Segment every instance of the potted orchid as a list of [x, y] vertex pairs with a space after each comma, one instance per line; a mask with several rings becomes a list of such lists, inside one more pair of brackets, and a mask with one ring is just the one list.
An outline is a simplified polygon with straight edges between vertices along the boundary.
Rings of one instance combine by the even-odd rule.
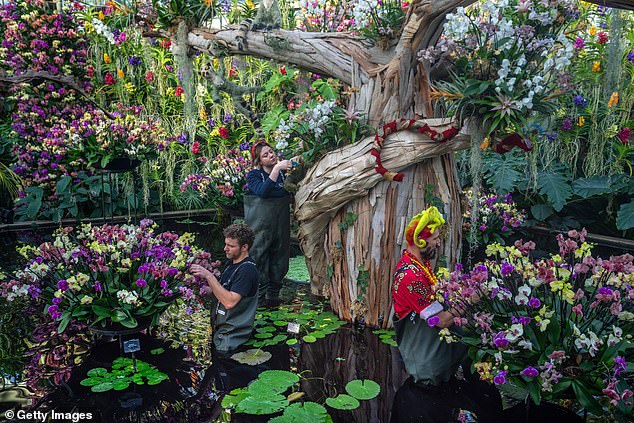
[[[634, 396], [632, 389], [632, 331], [634, 327], [634, 265], [629, 254], [602, 259], [593, 257], [591, 244], [585, 242], [586, 230], [570, 231], [567, 238], [558, 234], [559, 254], [533, 261], [530, 256], [536, 243], [518, 241], [512, 246], [493, 244], [487, 247], [488, 260], [467, 272], [460, 267], [439, 283], [436, 292], [442, 302], [464, 311], [462, 316], [456, 317], [454, 329], [439, 331], [447, 342], [459, 341], [468, 345], [475, 369], [482, 378], [498, 385], [511, 384], [524, 389], [534, 404], [573, 395], [584, 409], [598, 415], [608, 408], [616, 415], [631, 415]], [[480, 297], [475, 303], [465, 298]]]
[[[472, 242], [485, 245], [493, 241], [503, 244], [526, 220], [526, 212], [518, 207], [514, 201], [510, 193], [503, 195], [482, 192], [478, 199], [478, 213], [476, 221], [474, 223], [477, 230], [470, 232], [472, 222], [468, 219], [471, 215], [471, 204], [469, 203], [463, 215], [464, 221], [463, 228], [467, 233], [474, 234], [475, 238]], [[471, 198], [473, 194], [470, 189], [465, 192], [467, 198]]]
[[192, 235], [187, 233], [180, 235], [170, 232], [156, 233], [157, 224], [146, 218], [138, 225], [110, 225], [98, 226], [84, 225], [77, 230], [70, 228], [59, 229], [53, 240], [37, 247], [28, 247], [22, 251], [30, 259], [29, 263], [15, 274], [12, 290], [16, 292], [29, 292], [44, 309], [51, 319], [58, 322], [58, 331], [63, 332], [72, 321], [81, 321], [93, 327], [138, 328], [143, 320], [149, 324], [155, 324], [163, 311], [179, 297], [191, 302], [193, 306], [199, 305], [198, 296], [203, 283], [189, 273], [189, 265], [196, 262], [215, 270], [220, 262], [211, 262], [209, 254], [192, 245], [194, 240]]

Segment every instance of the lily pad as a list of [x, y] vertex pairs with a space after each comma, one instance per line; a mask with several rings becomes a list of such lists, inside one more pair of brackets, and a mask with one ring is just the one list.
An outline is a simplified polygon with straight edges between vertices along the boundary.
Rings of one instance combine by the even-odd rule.
[[253, 365], [257, 365], [269, 361], [273, 355], [269, 352], [258, 349], [249, 349], [249, 350], [232, 355], [231, 359], [243, 364]]
[[244, 399], [250, 395], [246, 388], [240, 388], [234, 390], [230, 392], [230, 395], [225, 395], [222, 400], [221, 404], [223, 408], [233, 408]]
[[97, 385], [103, 382], [103, 379], [100, 377], [94, 377], [92, 378], [88, 378], [81, 380], [80, 385], [89, 387]]
[[87, 374], [90, 377], [102, 377], [108, 373], [108, 370], [104, 368], [98, 367], [99, 368], [94, 368], [88, 371]]
[[278, 329], [273, 326], [263, 326], [265, 327], [258, 328], [257, 327], [256, 332], [261, 333], [270, 332], [274, 332]]
[[235, 411], [250, 414], [259, 415], [272, 414], [280, 411], [287, 407], [289, 403], [285, 397], [281, 395], [271, 395], [270, 392], [268, 398], [248, 396], [238, 403]]
[[296, 374], [288, 371], [280, 370], [266, 370], [259, 375], [258, 379], [272, 386], [287, 387], [291, 386], [299, 381], [299, 376]]
[[128, 380], [119, 380], [121, 381], [117, 381], [112, 384], [114, 390], [121, 391], [119, 390], [124, 390], [128, 388], [130, 384]]
[[91, 390], [93, 392], [105, 392], [113, 389], [113, 384], [109, 382], [104, 382], [99, 384], [92, 387]]
[[163, 353], [166, 351], [162, 348], [157, 348], [150, 351], [150, 354], [154, 355], [158, 355]]
[[307, 422], [324, 423], [327, 421], [329, 416], [326, 409], [322, 405], [312, 402], [305, 402], [304, 404], [300, 403], [292, 404], [284, 410], [284, 414], [282, 415], [283, 419], [279, 420], [270, 420], [269, 422], [273, 421], [295, 423], [303, 423]]
[[317, 338], [311, 335], [306, 335], [302, 338], [303, 340], [303, 341], [308, 343], [312, 343], [316, 342]]
[[320, 331], [315, 331], [311, 333], [312, 336], [318, 339], [324, 338], [327, 335], [324, 332]]
[[288, 324], [288, 322], [287, 321], [277, 320], [272, 323], [276, 326], [287, 326]]
[[380, 390], [380, 385], [372, 380], [366, 379], [364, 380], [354, 380], [345, 385], [345, 389], [349, 394], [357, 399], [362, 400], [367, 400], [375, 398], [379, 394]]
[[294, 338], [292, 338], [287, 340], [286, 339], [286, 344], [290, 346], [290, 345], [294, 345], [298, 343], [298, 340]]
[[355, 398], [345, 394], [341, 394], [336, 397], [332, 398], [326, 398], [326, 404], [331, 407], [336, 409], [343, 410], [353, 410], [359, 407], [360, 405], [359, 401]]
[[261, 332], [263, 333], [258, 333], [254, 334], [254, 337], [258, 339], [262, 339], [271, 338], [273, 337], [273, 334], [269, 332]]

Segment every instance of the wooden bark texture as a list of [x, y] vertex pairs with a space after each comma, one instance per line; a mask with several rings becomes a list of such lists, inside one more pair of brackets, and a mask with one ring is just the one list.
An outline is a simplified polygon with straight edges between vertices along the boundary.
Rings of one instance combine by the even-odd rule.
[[[401, 131], [387, 137], [382, 150], [383, 165], [391, 171], [405, 171], [404, 182], [388, 182], [374, 170], [375, 160], [369, 153], [373, 145], [373, 136], [330, 153], [313, 166], [302, 182], [296, 197], [296, 214], [300, 224], [300, 244], [309, 262], [313, 293], [330, 296], [334, 310], [338, 310], [342, 318], [348, 320], [366, 314], [367, 323], [374, 325], [387, 320], [391, 303], [389, 292], [391, 274], [394, 269], [396, 253], [401, 250], [401, 234], [407, 219], [417, 213], [425, 206], [424, 195], [427, 184], [432, 184], [435, 195], [447, 206], [445, 213], [450, 220], [460, 222], [459, 188], [454, 164], [449, 153], [467, 146], [469, 137], [463, 133], [444, 143], [430, 140], [427, 136], [411, 131]], [[461, 235], [459, 226], [453, 228], [444, 250], [448, 260], [455, 262]], [[370, 280], [366, 296], [360, 303], [354, 302], [360, 292], [357, 283], [359, 265], [369, 272]], [[349, 212], [358, 215], [357, 221], [343, 232], [339, 227], [342, 218]], [[426, 123], [439, 132], [448, 128], [451, 122], [443, 119], [428, 119]]]

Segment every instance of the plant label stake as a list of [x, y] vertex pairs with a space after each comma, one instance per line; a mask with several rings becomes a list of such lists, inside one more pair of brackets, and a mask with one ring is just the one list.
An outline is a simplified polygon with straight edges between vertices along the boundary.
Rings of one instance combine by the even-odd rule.
[[295, 334], [298, 334], [299, 332], [300, 327], [299, 323], [295, 322], [289, 322], [287, 328], [287, 332]]
[[124, 353], [131, 353], [132, 355], [133, 365], [134, 371], [136, 374], [137, 369], [136, 367], [136, 363], [135, 352], [140, 351], [140, 340], [138, 339], [132, 339], [124, 342], [123, 345]]

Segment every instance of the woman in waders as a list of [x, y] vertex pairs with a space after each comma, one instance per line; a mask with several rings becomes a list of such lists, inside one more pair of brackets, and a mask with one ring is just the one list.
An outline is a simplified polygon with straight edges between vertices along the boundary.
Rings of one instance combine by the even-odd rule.
[[291, 160], [278, 160], [277, 155], [271, 146], [262, 140], [254, 144], [251, 152], [253, 169], [247, 175], [247, 189], [244, 200], [245, 218], [245, 223], [255, 231], [255, 243], [250, 250], [250, 254], [256, 262], [260, 277], [259, 282], [258, 301], [260, 306], [271, 307], [279, 305], [280, 301], [279, 296], [283, 279], [288, 271], [290, 240], [290, 194], [284, 189], [285, 173], [294, 166]]

